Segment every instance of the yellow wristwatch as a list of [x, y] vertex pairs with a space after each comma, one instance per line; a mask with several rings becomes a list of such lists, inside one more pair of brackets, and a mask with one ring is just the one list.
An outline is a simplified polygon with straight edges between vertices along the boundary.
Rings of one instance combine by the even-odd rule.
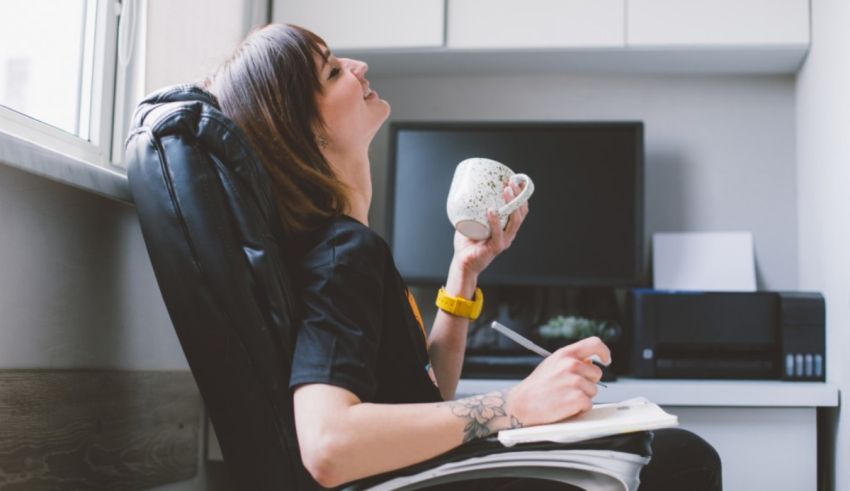
[[446, 292], [445, 288], [440, 288], [436, 300], [436, 306], [449, 314], [474, 320], [478, 318], [481, 313], [483, 306], [483, 293], [480, 288], [476, 288], [473, 300], [469, 300], [465, 298], [452, 296]]

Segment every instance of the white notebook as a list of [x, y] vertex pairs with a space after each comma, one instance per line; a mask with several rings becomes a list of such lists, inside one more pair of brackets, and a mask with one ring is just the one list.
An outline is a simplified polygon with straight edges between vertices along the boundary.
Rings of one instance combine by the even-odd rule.
[[678, 417], [666, 412], [657, 405], [642, 396], [617, 403], [597, 404], [590, 411], [562, 422], [501, 431], [497, 434], [499, 441], [506, 446], [512, 446], [518, 443], [545, 441], [568, 443], [612, 435], [678, 426]]

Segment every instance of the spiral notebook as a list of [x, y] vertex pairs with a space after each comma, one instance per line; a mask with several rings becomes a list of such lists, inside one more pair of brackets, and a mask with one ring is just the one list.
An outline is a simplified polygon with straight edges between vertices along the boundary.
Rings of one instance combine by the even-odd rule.
[[678, 426], [678, 417], [666, 412], [661, 408], [642, 396], [617, 403], [598, 404], [585, 413], [562, 422], [500, 431], [497, 438], [504, 446], [512, 446], [519, 443], [525, 443], [547, 441], [561, 443], [569, 443], [612, 435]]

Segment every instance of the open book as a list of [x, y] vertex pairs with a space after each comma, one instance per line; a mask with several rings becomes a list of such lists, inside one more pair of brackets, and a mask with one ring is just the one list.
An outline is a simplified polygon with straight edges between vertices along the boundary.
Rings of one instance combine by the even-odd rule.
[[678, 425], [678, 417], [667, 413], [657, 405], [642, 397], [638, 397], [621, 402], [595, 405], [590, 411], [562, 422], [501, 431], [497, 434], [499, 441], [506, 446], [512, 446], [519, 443], [539, 442], [544, 441], [563, 443], [569, 443], [612, 435], [669, 427]]

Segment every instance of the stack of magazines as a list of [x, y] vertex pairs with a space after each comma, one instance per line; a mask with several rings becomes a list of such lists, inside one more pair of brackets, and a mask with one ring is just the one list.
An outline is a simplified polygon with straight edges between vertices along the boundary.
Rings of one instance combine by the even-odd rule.
[[600, 490], [635, 491], [638, 487], [641, 468], [650, 461], [652, 434], [648, 431], [678, 425], [677, 417], [663, 411], [660, 407], [644, 398], [635, 398], [618, 403], [595, 405], [590, 411], [562, 422], [502, 431], [494, 438], [472, 442], [444, 455], [417, 465], [355, 483], [347, 489], [376, 491], [411, 490], [450, 482], [493, 477], [526, 477], [564, 482], [585, 489]]

